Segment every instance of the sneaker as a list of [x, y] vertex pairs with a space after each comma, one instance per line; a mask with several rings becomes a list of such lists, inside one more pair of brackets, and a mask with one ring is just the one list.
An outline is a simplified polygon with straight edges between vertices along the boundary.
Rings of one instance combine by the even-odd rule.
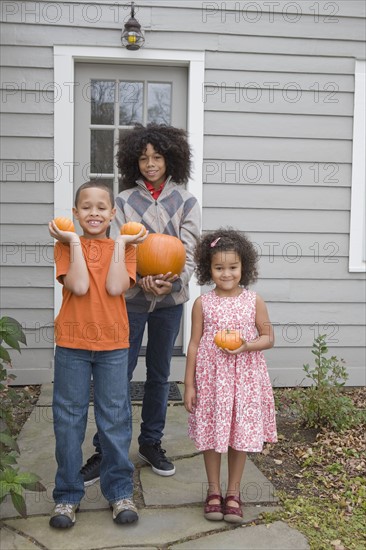
[[90, 457], [80, 471], [83, 477], [84, 481], [84, 486], [89, 486], [93, 484], [100, 479], [100, 466], [102, 459], [102, 453], [96, 453]]
[[110, 504], [113, 511], [113, 519], [115, 523], [121, 524], [132, 523], [138, 521], [138, 513], [136, 507], [133, 502], [129, 499], [122, 499]]
[[163, 476], [171, 476], [175, 474], [175, 469], [174, 464], [167, 459], [165, 455], [166, 451], [161, 448], [160, 441], [152, 445], [148, 444], [144, 444], [139, 447], [139, 457], [141, 458], [152, 466], [152, 470], [157, 474]]
[[79, 507], [79, 504], [61, 503], [57, 503], [55, 507], [50, 519], [49, 524], [50, 526], [55, 528], [64, 529], [72, 527], [75, 523], [75, 514]]

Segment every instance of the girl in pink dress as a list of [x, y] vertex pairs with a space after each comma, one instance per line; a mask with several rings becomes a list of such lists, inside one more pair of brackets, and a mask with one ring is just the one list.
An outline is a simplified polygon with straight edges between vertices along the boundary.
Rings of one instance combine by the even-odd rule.
[[[245, 236], [231, 229], [220, 229], [202, 237], [195, 250], [196, 272], [199, 284], [204, 285], [215, 283], [215, 288], [195, 301], [192, 312], [192, 329], [186, 363], [184, 405], [189, 413], [189, 434], [198, 449], [203, 452], [208, 484], [208, 491], [204, 511], [205, 517], [210, 520], [224, 520], [233, 523], [242, 522], [240, 488], [247, 452], [261, 452], [264, 442], [277, 442], [273, 394], [265, 360], [262, 351], [271, 348], [274, 343], [273, 331], [265, 304], [261, 297], [246, 287], [257, 279], [257, 255], [254, 247]], [[216, 333], [227, 329], [239, 331], [235, 350], [218, 347], [214, 340]], [[228, 452], [228, 483], [225, 499], [221, 493], [220, 474], [221, 454]]]

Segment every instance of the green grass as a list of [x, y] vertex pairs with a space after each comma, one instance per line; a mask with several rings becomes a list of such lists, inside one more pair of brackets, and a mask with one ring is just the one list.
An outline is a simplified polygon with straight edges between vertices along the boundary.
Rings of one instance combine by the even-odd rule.
[[282, 510], [272, 513], [264, 514], [263, 518], [267, 524], [277, 520], [282, 520], [305, 535], [308, 540], [311, 550], [364, 550], [366, 546], [366, 506], [364, 486], [360, 485], [360, 490], [357, 499], [358, 505], [351, 509], [346, 506], [344, 499], [339, 502], [332, 500], [328, 497], [324, 498], [309, 496], [299, 496], [295, 498], [290, 498], [284, 493], [279, 494]]

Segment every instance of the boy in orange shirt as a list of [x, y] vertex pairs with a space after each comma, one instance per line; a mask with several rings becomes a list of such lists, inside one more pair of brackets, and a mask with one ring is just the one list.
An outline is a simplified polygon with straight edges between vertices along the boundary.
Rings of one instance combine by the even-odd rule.
[[79, 237], [75, 232], [59, 230], [54, 221], [49, 222], [49, 232], [57, 241], [55, 248], [56, 278], [63, 286], [63, 299], [60, 312], [55, 321], [55, 338], [56, 342], [53, 405], [54, 428], [56, 440], [56, 458], [58, 466], [53, 494], [55, 505], [49, 524], [55, 528], [69, 528], [75, 524], [75, 513], [84, 494], [84, 483], [80, 470], [82, 463], [82, 445], [85, 435], [88, 412], [91, 376], [93, 375], [95, 416], [103, 450], [100, 476], [101, 490], [113, 509], [113, 518], [116, 523], [122, 524], [135, 522], [139, 517], [132, 500], [133, 488], [133, 466], [128, 457], [132, 431], [128, 375], [129, 327], [125, 301], [123, 293], [136, 282], [136, 250], [132, 245], [144, 241], [143, 230], [137, 235], [119, 235], [115, 241], [107, 237], [107, 230], [115, 215], [113, 194], [108, 186], [94, 181], [83, 184], [77, 191], [73, 212], [83, 231], [83, 236]]

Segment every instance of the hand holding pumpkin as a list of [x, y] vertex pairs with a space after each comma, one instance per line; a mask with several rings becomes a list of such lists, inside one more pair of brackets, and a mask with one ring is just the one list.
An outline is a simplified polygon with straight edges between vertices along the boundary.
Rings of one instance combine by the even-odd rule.
[[145, 235], [147, 231], [144, 225], [138, 222], [135, 222], [131, 221], [133, 222], [128, 222], [122, 225], [120, 229], [120, 234], [125, 235], [136, 235], [140, 233], [142, 229], [143, 231], [142, 235]]
[[144, 225], [136, 222], [129, 222], [125, 224], [120, 228], [120, 234], [117, 238], [125, 243], [134, 244], [141, 244], [145, 240], [148, 235], [148, 231], [146, 229]]
[[149, 275], [144, 277], [140, 279], [139, 284], [145, 292], [154, 294], [155, 296], [164, 295], [170, 294], [172, 290], [172, 283], [178, 279], [178, 275], [170, 272], [164, 274], [160, 274], [155, 276]]
[[70, 231], [75, 232], [75, 228], [73, 223], [72, 220], [66, 217], [56, 217], [53, 221], [59, 230], [64, 231]]
[[230, 354], [235, 354], [240, 353], [245, 350], [246, 342], [243, 338], [240, 331], [235, 329], [224, 329], [219, 331], [215, 335], [214, 340], [215, 344], [226, 352]]
[[61, 242], [68, 243], [75, 242], [79, 241], [79, 238], [75, 231], [74, 223], [68, 218], [64, 217], [58, 217], [49, 222], [48, 226], [50, 235], [57, 240]]

